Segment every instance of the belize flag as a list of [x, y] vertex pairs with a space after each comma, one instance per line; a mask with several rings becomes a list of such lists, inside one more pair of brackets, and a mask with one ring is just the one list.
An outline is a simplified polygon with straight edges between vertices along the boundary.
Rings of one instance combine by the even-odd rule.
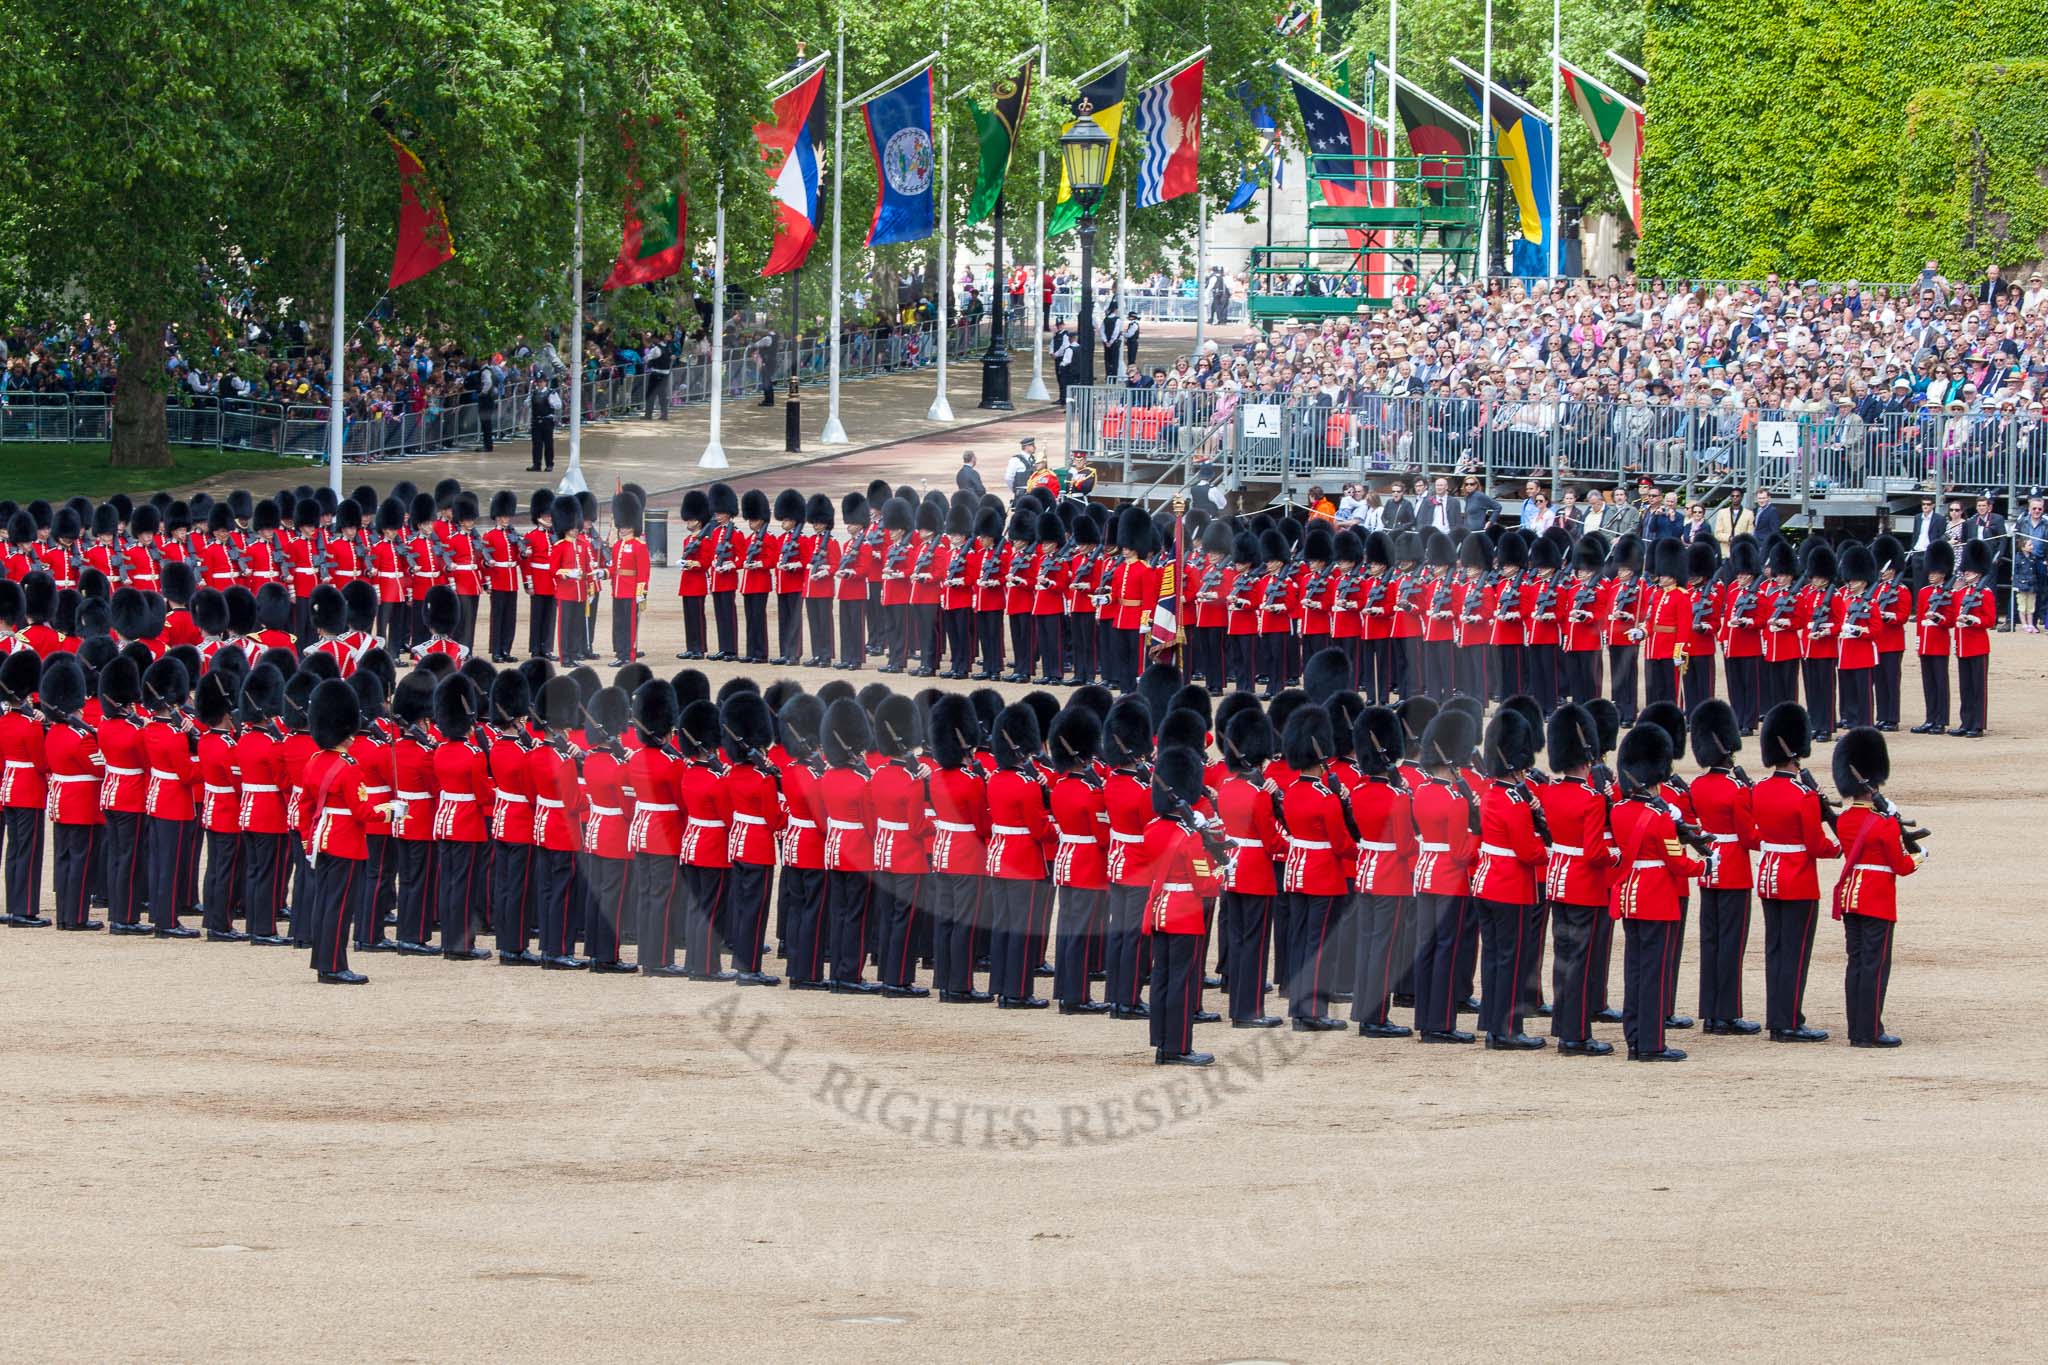
[[765, 172], [772, 185], [777, 208], [777, 226], [771, 252], [761, 274], [771, 276], [800, 269], [819, 235], [819, 155], [808, 131], [810, 116], [822, 87], [823, 65], [803, 81], [776, 98], [773, 106], [775, 122], [753, 125]]
[[932, 133], [932, 74], [929, 68], [894, 88], [872, 98], [862, 106], [870, 149], [875, 161], [878, 197], [866, 244], [872, 246], [930, 239], [934, 230], [934, 180], [935, 162]]
[[1195, 191], [1198, 185], [1197, 169], [1201, 128], [1201, 104], [1204, 61], [1197, 60], [1180, 72], [1143, 90], [1138, 97], [1137, 122], [1140, 157], [1137, 181], [1137, 208], [1147, 208]]

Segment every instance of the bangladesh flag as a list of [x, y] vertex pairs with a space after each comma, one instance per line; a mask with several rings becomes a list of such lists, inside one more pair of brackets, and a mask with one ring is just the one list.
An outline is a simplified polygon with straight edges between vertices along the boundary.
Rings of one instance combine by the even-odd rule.
[[1643, 109], [1569, 64], [1560, 62], [1560, 70], [1568, 92], [1594, 138], [1629, 209], [1635, 231], [1641, 236], [1642, 220], [1639, 177], [1644, 121]]
[[969, 227], [991, 217], [1003, 192], [1017, 134], [1028, 102], [1033, 66], [1027, 59], [1016, 74], [999, 80], [994, 89], [994, 109], [986, 110], [970, 98], [968, 102], [976, 126], [980, 148], [980, 161], [976, 184], [968, 208], [966, 223]]
[[601, 287], [607, 290], [651, 283], [678, 274], [684, 263], [685, 204], [678, 187], [646, 187], [638, 176], [639, 151], [630, 134], [622, 126], [621, 133], [630, 161], [620, 249], [612, 271]]
[[1419, 166], [1423, 186], [1433, 203], [1442, 203], [1445, 180], [1463, 176], [1464, 159], [1471, 154], [1471, 135], [1466, 126], [1450, 116], [1438, 105], [1403, 81], [1395, 86], [1396, 105], [1412, 154], [1421, 159]]

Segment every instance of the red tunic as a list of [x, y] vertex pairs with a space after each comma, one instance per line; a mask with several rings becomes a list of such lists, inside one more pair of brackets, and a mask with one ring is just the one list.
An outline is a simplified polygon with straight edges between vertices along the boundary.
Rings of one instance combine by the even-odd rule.
[[48, 798], [49, 786], [46, 775], [50, 770], [46, 756], [45, 729], [30, 707], [22, 706], [0, 710], [0, 776], [0, 809], [42, 809]]
[[1676, 824], [1662, 809], [1637, 799], [1625, 799], [1614, 806], [1611, 819], [1621, 855], [1608, 905], [1613, 918], [1677, 922], [1688, 879], [1703, 870], [1702, 864], [1688, 855], [1677, 837]]
[[679, 857], [686, 866], [716, 868], [730, 867], [729, 842], [733, 811], [725, 780], [724, 766], [721, 760], [686, 761], [677, 772], [677, 788], [685, 822]]
[[980, 875], [985, 871], [988, 816], [985, 779], [965, 769], [935, 769], [927, 780], [931, 803], [932, 839], [928, 856], [931, 872], [955, 875]]
[[306, 761], [301, 774], [308, 824], [307, 853], [314, 860], [325, 857], [360, 860], [367, 856], [361, 804], [366, 798], [358, 770], [347, 755], [329, 750], [316, 750]]
[[487, 743], [486, 753], [487, 769], [495, 793], [490, 814], [490, 832], [492, 841], [515, 845], [530, 845], [533, 841], [533, 812], [529, 768], [530, 744], [522, 731], [479, 731]]
[[1990, 633], [1997, 620], [1996, 598], [1992, 590], [1980, 584], [1966, 588], [1958, 595], [1952, 618], [1953, 626], [1952, 634], [1954, 653], [1957, 658], [1975, 658], [1987, 655], [1990, 649]]
[[98, 798], [104, 766], [95, 729], [81, 718], [66, 718], [50, 724], [43, 738], [44, 753], [50, 769], [47, 814], [53, 823], [71, 825], [96, 825], [104, 822]]
[[775, 864], [778, 839], [786, 818], [775, 779], [751, 764], [734, 763], [727, 768], [723, 778], [732, 821], [727, 852], [730, 863], [771, 867]]
[[875, 834], [874, 808], [868, 794], [869, 774], [851, 767], [830, 767], [815, 782], [816, 801], [824, 820], [824, 866], [827, 871], [866, 872], [873, 870], [872, 851]]
[[1756, 870], [1755, 885], [1760, 898], [1782, 900], [1819, 899], [1816, 859], [1838, 857], [1842, 851], [1824, 827], [1820, 795], [1793, 777], [1776, 771], [1755, 785], [1750, 797], [1761, 857]]
[[1615, 854], [1607, 841], [1608, 803], [1584, 778], [1561, 778], [1533, 787], [1553, 838], [1544, 872], [1543, 895], [1552, 902], [1577, 906], [1607, 906]]
[[1046, 787], [1032, 774], [1016, 770], [998, 770], [987, 779], [989, 834], [986, 864], [987, 875], [1003, 879], [1039, 881], [1046, 878], [1048, 854], [1056, 845]]
[[873, 858], [875, 870], [900, 874], [921, 874], [927, 870], [926, 849], [932, 833], [927, 814], [922, 772], [915, 760], [890, 759], [875, 766], [867, 793], [874, 817], [875, 836]]
[[1844, 865], [1832, 893], [1832, 915], [1839, 920], [1846, 912], [1886, 921], [1896, 921], [1896, 878], [1916, 871], [1920, 862], [1905, 850], [1898, 818], [1882, 814], [1868, 806], [1852, 804], [1844, 808], [1837, 819], [1837, 832], [1845, 848]]
[[618, 859], [628, 856], [628, 831], [632, 803], [626, 787], [628, 768], [621, 748], [607, 748], [589, 752], [582, 761], [582, 780], [585, 801], [581, 845], [584, 852], [600, 857]]
[[778, 560], [782, 537], [764, 529], [739, 534], [737, 538], [739, 563], [739, 591], [744, 595], [765, 595], [774, 587], [774, 566]]
[[149, 769], [144, 802], [145, 813], [159, 820], [189, 821], [195, 818], [194, 789], [198, 781], [198, 767], [192, 742], [183, 731], [162, 720], [153, 719], [144, 728], [144, 747]]
[[1915, 614], [1917, 651], [1923, 656], [1947, 658], [1951, 652], [1954, 597], [1947, 602], [1940, 601], [1949, 594], [1944, 586], [1929, 585], [1920, 590]]
[[1470, 831], [1469, 807], [1463, 795], [1447, 780], [1425, 774], [1413, 790], [1412, 805], [1417, 840], [1414, 885], [1415, 894], [1467, 895], [1470, 883], [1469, 868], [1478, 840]]
[[1413, 894], [1414, 863], [1417, 851], [1411, 792], [1384, 777], [1376, 776], [1360, 779], [1350, 790], [1354, 820], [1360, 831], [1359, 857], [1354, 880], [1355, 889], [1368, 894], [1405, 897]]
[[431, 738], [419, 732], [406, 731], [393, 743], [392, 750], [394, 798], [402, 806], [393, 822], [393, 836], [403, 840], [421, 842], [431, 841], [438, 800], [438, 787], [433, 758], [435, 745]]
[[1146, 833], [1147, 844], [1156, 849], [1143, 924], [1144, 934], [1200, 935], [1206, 930], [1206, 920], [1203, 902], [1223, 889], [1222, 870], [1213, 864], [1198, 832], [1176, 820], [1154, 818]]
[[1544, 876], [1550, 853], [1534, 829], [1534, 808], [1519, 787], [1498, 781], [1487, 784], [1481, 798], [1481, 843], [1471, 882], [1471, 894], [1476, 898], [1512, 905], [1533, 905], [1538, 899], [1538, 880]]
[[1291, 893], [1310, 895], [1341, 895], [1349, 888], [1345, 868], [1353, 847], [1335, 778], [1301, 778], [1286, 785], [1282, 800], [1288, 847], [1283, 873], [1283, 889]]
[[1688, 784], [1697, 824], [1716, 841], [1700, 881], [1701, 888], [1721, 890], [1748, 890], [1754, 885], [1748, 852], [1755, 850], [1759, 841], [1752, 809], [1751, 787], [1737, 781], [1729, 769], [1711, 768]]
[[1106, 842], [1108, 826], [1101, 780], [1092, 774], [1069, 773], [1058, 776], [1051, 787], [1051, 814], [1058, 842], [1052, 871], [1054, 884], [1097, 891], [1108, 887]]
[[1109, 824], [1110, 843], [1106, 868], [1111, 884], [1118, 886], [1146, 886], [1151, 884], [1151, 851], [1144, 843], [1145, 832], [1154, 818], [1148, 781], [1128, 770], [1111, 771], [1104, 784], [1104, 805]]
[[130, 712], [118, 716], [103, 717], [97, 726], [98, 750], [105, 762], [104, 779], [99, 795], [100, 808], [105, 812], [139, 814], [144, 811], [147, 784], [148, 762], [143, 721]]
[[583, 847], [582, 819], [584, 802], [574, 747], [565, 739], [555, 738], [536, 743], [527, 754], [527, 783], [534, 797], [534, 846], [552, 852], [573, 852]]
[[634, 809], [627, 842], [628, 853], [676, 857], [680, 854], [683, 826], [681, 811], [680, 770], [684, 761], [664, 744], [660, 747], [643, 747], [635, 750], [626, 765], [626, 784], [634, 795]]
[[1287, 857], [1288, 841], [1275, 810], [1274, 791], [1263, 781], [1234, 774], [1223, 777], [1217, 785], [1216, 806], [1224, 833], [1236, 850], [1227, 873], [1227, 889], [1244, 895], [1271, 896], [1279, 892], [1274, 868]]
[[431, 837], [438, 841], [485, 843], [491, 836], [486, 815], [494, 794], [485, 751], [473, 738], [439, 744], [433, 752], [433, 770], [438, 791]]

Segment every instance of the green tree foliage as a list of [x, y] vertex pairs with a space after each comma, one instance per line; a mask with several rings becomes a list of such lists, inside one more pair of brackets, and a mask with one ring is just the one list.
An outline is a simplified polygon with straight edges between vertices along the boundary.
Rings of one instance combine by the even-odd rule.
[[[2027, 83], [2039, 81], [2039, 67], [2017, 60], [2048, 56], [2048, 33], [2035, 0], [1869, 0], [1851, 6], [1808, 0], [1649, 0], [1644, 50], [1654, 80], [1649, 94], [1641, 267], [1661, 274], [1753, 277], [1770, 270], [1829, 278], [1910, 279], [1927, 257], [1938, 259], [1951, 278], [1990, 261], [2008, 264], [2041, 257], [2039, 186], [2023, 183], [2048, 164], [2040, 107]], [[2011, 206], [1980, 214], [1971, 197], [1981, 193]]]
[[[1397, 65], [1402, 79], [1422, 87], [1463, 113], [1472, 109], [1461, 79], [1445, 59], [1454, 57], [1481, 71], [1484, 35], [1481, 0], [1399, 0]], [[1552, 5], [1549, 0], [1498, 0], [1494, 7], [1494, 75], [1497, 83], [1521, 96], [1548, 118], [1551, 98]], [[1643, 7], [1634, 0], [1564, 0], [1561, 9], [1562, 51], [1567, 59], [1626, 96], [1639, 100], [1632, 82], [1603, 55], [1609, 47], [1634, 60], [1641, 52]], [[1565, 90], [1560, 92], [1561, 198], [1567, 206], [1577, 206], [1587, 215], [1610, 213], [1628, 224], [1630, 215], [1598, 150]], [[1387, 51], [1387, 0], [1366, 0], [1345, 37], [1354, 55], [1354, 83], [1362, 88], [1365, 67], [1355, 55]], [[1384, 105], [1383, 86], [1376, 102]]]

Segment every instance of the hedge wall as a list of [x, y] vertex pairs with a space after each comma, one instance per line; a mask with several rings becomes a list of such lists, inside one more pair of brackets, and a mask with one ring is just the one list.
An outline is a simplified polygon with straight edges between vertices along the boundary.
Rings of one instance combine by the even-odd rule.
[[2014, 265], [2048, 255], [2043, 213], [2048, 207], [2048, 100], [2040, 90], [2048, 46], [2039, 0], [1766, 0], [1646, 0], [1645, 61], [1651, 73], [1644, 175], [1645, 235], [1637, 266], [1661, 274], [1752, 278], [1768, 270], [1833, 279], [1909, 280], [1929, 256], [1954, 280], [1991, 261]]

